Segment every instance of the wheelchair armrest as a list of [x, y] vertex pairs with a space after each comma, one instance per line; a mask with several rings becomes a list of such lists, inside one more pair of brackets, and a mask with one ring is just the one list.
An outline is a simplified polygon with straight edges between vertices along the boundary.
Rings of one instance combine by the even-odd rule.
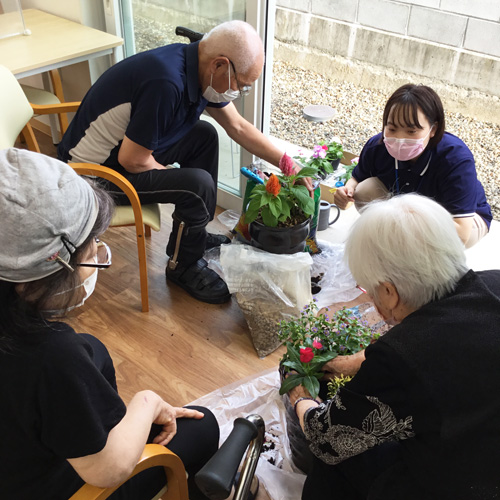
[[197, 32], [188, 28], [180, 26], [177, 26], [175, 30], [175, 34], [179, 36], [184, 36], [188, 38], [189, 38], [190, 42], [195, 42], [201, 40], [201, 39], [204, 35], [203, 33]]
[[237, 418], [234, 422], [232, 431], [226, 440], [215, 454], [195, 476], [195, 482], [203, 493], [213, 500], [222, 500], [228, 497], [231, 492], [237, 470], [246, 449], [253, 442], [253, 450], [250, 446], [241, 475], [240, 482], [248, 483], [243, 485], [238, 484], [238, 489], [242, 488], [248, 491], [255, 470], [262, 446], [264, 435], [264, 423], [260, 415], [251, 415], [246, 418]]

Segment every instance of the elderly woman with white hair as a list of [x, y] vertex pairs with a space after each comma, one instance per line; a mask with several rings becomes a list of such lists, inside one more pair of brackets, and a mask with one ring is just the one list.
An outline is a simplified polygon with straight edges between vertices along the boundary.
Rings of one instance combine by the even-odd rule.
[[500, 493], [500, 399], [500, 270], [477, 272], [468, 269], [463, 247], [450, 214], [436, 202], [415, 193], [369, 204], [353, 227], [346, 245], [346, 257], [353, 276], [372, 298], [378, 311], [393, 328], [376, 342], [368, 347], [357, 374], [328, 401], [313, 400], [303, 387], [291, 390], [290, 395], [315, 458], [303, 489], [303, 499], [323, 498], [362, 499], [476, 499], [497, 498]]

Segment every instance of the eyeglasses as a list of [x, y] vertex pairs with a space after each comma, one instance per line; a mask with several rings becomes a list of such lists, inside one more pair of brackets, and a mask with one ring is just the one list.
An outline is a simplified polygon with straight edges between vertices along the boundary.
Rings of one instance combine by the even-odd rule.
[[249, 95], [251, 90], [252, 90], [252, 85], [245, 85], [241, 87], [238, 80], [237, 75], [237, 73], [233, 62], [228, 58], [228, 60], [230, 63], [234, 73], [235, 78], [241, 98], [242, 97]]
[[102, 241], [97, 238], [95, 240], [97, 244], [96, 262], [92, 262], [88, 263], [84, 262], [76, 264], [78, 266], [83, 267], [87, 267], [101, 269], [105, 269], [110, 267], [112, 263], [112, 256], [111, 251], [108, 245]]

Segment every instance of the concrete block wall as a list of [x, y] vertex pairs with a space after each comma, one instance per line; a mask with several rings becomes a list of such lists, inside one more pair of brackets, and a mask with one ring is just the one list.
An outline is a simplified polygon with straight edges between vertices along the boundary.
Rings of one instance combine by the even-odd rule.
[[500, 122], [500, 0], [277, 0], [275, 35], [275, 57], [297, 64], [308, 69], [331, 72], [330, 77], [386, 88], [389, 81], [395, 84], [411, 80], [429, 84], [434, 82], [434, 87], [451, 85], [463, 89], [455, 91], [461, 106], [473, 106], [472, 100], [484, 101], [479, 105], [481, 117]]

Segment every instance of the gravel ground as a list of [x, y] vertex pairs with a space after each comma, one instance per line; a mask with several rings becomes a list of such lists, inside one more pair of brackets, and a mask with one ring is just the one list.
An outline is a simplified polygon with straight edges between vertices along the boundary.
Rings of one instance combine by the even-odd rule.
[[[359, 153], [367, 140], [380, 131], [383, 108], [389, 95], [378, 91], [360, 87], [349, 83], [335, 83], [319, 74], [301, 69], [284, 62], [276, 61], [274, 67], [270, 133], [274, 136], [311, 150], [319, 140], [328, 140], [335, 136], [340, 137], [347, 152]], [[483, 185], [495, 219], [500, 221], [500, 168], [495, 167], [500, 164], [500, 126], [491, 123], [481, 122], [458, 113], [446, 113], [447, 130], [461, 138], [473, 152], [476, 162], [478, 177]], [[175, 35], [175, 26], [136, 17], [135, 22], [136, 47], [138, 52], [170, 43], [188, 40]], [[302, 113], [304, 107], [311, 104], [329, 105], [337, 110], [337, 115], [330, 122], [316, 123], [305, 120]]]

